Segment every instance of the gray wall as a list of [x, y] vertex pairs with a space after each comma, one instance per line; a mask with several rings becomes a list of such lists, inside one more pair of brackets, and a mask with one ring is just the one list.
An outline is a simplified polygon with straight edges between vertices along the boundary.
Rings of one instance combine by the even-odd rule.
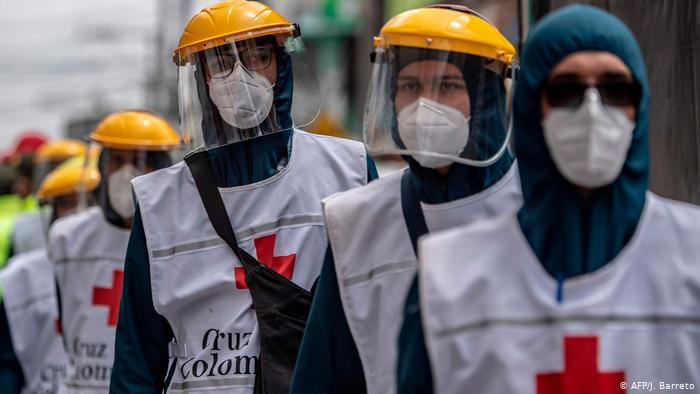
[[651, 179], [651, 189], [658, 194], [676, 199], [700, 204], [700, 64], [700, 0], [592, 0], [582, 1], [560, 0], [535, 0], [531, 3], [536, 13], [544, 12], [572, 3], [586, 3], [606, 9], [617, 16], [627, 24], [637, 37], [645, 57], [648, 75], [651, 87], [650, 142], [652, 164]]

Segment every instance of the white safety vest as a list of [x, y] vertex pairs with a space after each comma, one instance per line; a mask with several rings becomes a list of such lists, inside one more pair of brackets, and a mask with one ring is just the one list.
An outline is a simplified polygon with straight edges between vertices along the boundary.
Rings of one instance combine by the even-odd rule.
[[[690, 392], [700, 389], [700, 211], [697, 207], [672, 201], [647, 193], [646, 204], [634, 236], [613, 261], [598, 270], [564, 281], [558, 302], [558, 284], [543, 268], [528, 244], [515, 215], [506, 215], [470, 226], [426, 237], [419, 242], [420, 268], [420, 297], [427, 345], [436, 393], [459, 393], [470, 392], [486, 394], [615, 393], [643, 391]], [[665, 384], [694, 384], [694, 390], [686, 391]]]
[[[229, 247], [215, 232], [209, 220], [188, 167], [182, 162], [165, 169], [137, 178], [132, 182], [140, 209], [149, 253], [152, 297], [155, 310], [167, 319], [174, 333], [176, 343], [170, 343], [171, 356], [177, 358], [177, 365], [168, 392], [207, 393], [252, 393], [259, 350], [258, 327], [243, 268]], [[320, 272], [327, 244], [321, 212], [321, 200], [330, 194], [367, 184], [367, 160], [364, 146], [354, 141], [309, 134], [298, 130], [293, 133], [292, 150], [288, 164], [274, 176], [253, 184], [219, 189], [241, 248], [305, 289], [310, 289]]]
[[[326, 225], [335, 263], [340, 294], [346, 318], [362, 363], [368, 393], [389, 394], [396, 392], [396, 375], [399, 332], [403, 321], [405, 300], [417, 270], [417, 260], [403, 215], [401, 199], [401, 171], [375, 181], [365, 187], [332, 196], [324, 201], [324, 212]], [[517, 166], [513, 165], [503, 178], [489, 188], [477, 194], [447, 203], [430, 205], [421, 203], [428, 231], [436, 231], [457, 226], [517, 208], [522, 203]]]
[[46, 233], [40, 212], [27, 212], [16, 217], [13, 229], [12, 240], [13, 253], [17, 255], [38, 249], [45, 249]]
[[54, 265], [60, 293], [63, 333], [69, 359], [68, 373], [61, 393], [107, 393], [113, 364], [115, 334], [122, 288], [124, 262], [130, 231], [110, 224], [99, 207], [92, 207], [83, 212], [60, 219], [52, 225], [49, 237], [49, 256]]
[[44, 250], [40, 249], [17, 255], [10, 260], [8, 267], [0, 272], [0, 286], [2, 290], [3, 302], [8, 321], [13, 348], [21, 366], [25, 381], [22, 394], [38, 393], [55, 394], [66, 375], [67, 359], [63, 346], [58, 323], [58, 309], [53, 268]]

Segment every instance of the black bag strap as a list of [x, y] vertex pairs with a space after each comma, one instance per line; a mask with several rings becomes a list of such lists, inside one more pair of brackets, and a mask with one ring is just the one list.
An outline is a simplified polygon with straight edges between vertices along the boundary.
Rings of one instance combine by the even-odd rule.
[[187, 155], [184, 159], [193, 177], [201, 199], [210, 221], [215, 231], [229, 246], [240, 262], [247, 273], [256, 268], [255, 259], [239, 247], [236, 237], [222, 198], [217, 186], [217, 181], [209, 160], [209, 156], [207, 151], [201, 151]]
[[178, 360], [177, 358], [173, 358], [170, 366], [167, 373], [163, 388], [163, 394], [167, 394], [169, 386], [170, 386], [172, 379], [173, 376], [177, 366], [177, 362]]
[[402, 175], [401, 184], [401, 202], [403, 215], [409, 234], [414, 251], [417, 257], [417, 241], [419, 237], [428, 233], [428, 229], [418, 196], [410, 176], [410, 170], [406, 169]]

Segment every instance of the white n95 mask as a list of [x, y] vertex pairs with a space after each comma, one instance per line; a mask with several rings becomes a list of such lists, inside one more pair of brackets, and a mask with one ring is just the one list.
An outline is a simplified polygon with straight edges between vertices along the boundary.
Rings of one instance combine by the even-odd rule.
[[131, 179], [144, 174], [135, 167], [131, 164], [125, 164], [118, 170], [109, 176], [108, 183], [108, 197], [110, 204], [116, 213], [120, 215], [123, 219], [127, 219], [133, 217], [135, 209], [131, 186]]
[[598, 188], [612, 183], [620, 174], [630, 146], [635, 125], [620, 108], [603, 104], [597, 88], [587, 88], [583, 102], [578, 108], [553, 108], [543, 122], [544, 137], [553, 160], [561, 174], [571, 183], [586, 188]]
[[[448, 155], [456, 158], [460, 156], [466, 145], [469, 137], [469, 119], [460, 111], [452, 107], [422, 97], [400, 111], [397, 118], [399, 134], [407, 150], [418, 152], [433, 153]], [[454, 161], [447, 158], [438, 158], [415, 154], [411, 155], [424, 167], [433, 168], [444, 167]]]
[[225, 122], [239, 129], [248, 129], [259, 125], [266, 119], [272, 107], [274, 99], [273, 94], [273, 86], [267, 78], [256, 72], [249, 72], [238, 62], [230, 74], [226, 76], [222, 73], [213, 75], [209, 83], [209, 95]]

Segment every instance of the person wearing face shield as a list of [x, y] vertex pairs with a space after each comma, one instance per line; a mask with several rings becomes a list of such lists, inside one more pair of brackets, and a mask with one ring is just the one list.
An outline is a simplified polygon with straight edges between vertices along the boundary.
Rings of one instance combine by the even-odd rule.
[[[54, 273], [45, 248], [41, 248], [14, 256], [6, 268], [0, 271], [0, 287], [3, 297], [0, 307], [0, 392], [7, 394], [32, 393], [56, 393], [65, 376], [68, 362], [64, 349], [58, 320], [59, 313]], [[80, 195], [93, 190], [101, 179], [94, 161], [86, 166], [83, 157], [77, 157], [66, 162], [47, 174], [36, 194], [42, 207], [41, 230], [33, 236], [44, 238], [52, 223], [77, 211], [80, 206]]]
[[637, 381], [653, 382], [652, 390], [693, 390], [700, 378], [700, 296], [700, 208], [660, 197], [647, 190], [649, 170], [648, 124], [649, 90], [642, 54], [633, 35], [618, 18], [591, 6], [568, 6], [546, 16], [531, 31], [522, 56], [522, 73], [514, 96], [514, 138], [519, 161], [524, 202], [519, 211], [425, 238], [420, 243], [420, 294], [425, 325], [425, 337], [438, 393], [463, 393], [465, 388], [478, 393], [582, 393], [623, 392]]
[[[406, 11], [392, 18], [375, 39], [374, 65], [364, 122], [364, 139], [372, 154], [400, 154], [408, 164], [408, 169], [380, 179], [364, 187], [324, 199], [324, 212], [330, 245], [315, 297], [295, 373], [292, 392], [353, 392], [384, 393], [403, 392], [397, 384], [402, 354], [425, 351], [414, 347], [412, 339], [421, 336], [416, 277], [417, 261], [415, 246], [418, 238], [430, 231], [437, 231], [516, 209], [520, 196], [516, 163], [507, 148], [508, 137], [507, 90], [515, 63], [515, 50], [491, 23], [466, 7], [440, 5]], [[422, 390], [430, 391], [430, 384], [423, 384]], [[409, 368], [430, 368], [424, 364]]]
[[164, 119], [149, 112], [141, 111], [123, 111], [114, 113], [103, 119], [89, 136], [92, 144], [89, 151], [101, 150], [96, 162], [102, 179], [92, 193], [97, 205], [57, 221], [49, 230], [48, 247], [49, 257], [55, 268], [61, 314], [60, 319], [69, 362], [66, 378], [61, 389], [61, 393], [107, 393], [114, 352], [114, 339], [122, 288], [125, 254], [134, 213], [134, 205], [130, 181], [136, 177], [171, 165], [170, 151], [178, 147], [180, 140], [177, 134]]
[[[69, 139], [60, 139], [45, 142], [35, 151], [34, 158], [33, 184], [39, 186], [47, 174], [52, 171], [59, 165], [70, 158], [85, 155], [86, 151], [86, 147], [84, 143], [80, 141]], [[45, 237], [37, 235], [42, 234], [42, 221], [39, 212], [33, 211], [18, 215], [13, 226], [12, 243], [11, 247], [13, 254], [21, 254], [36, 249], [41, 249], [45, 248]]]
[[119, 393], [174, 391], [220, 393], [287, 392], [311, 298], [310, 291], [320, 272], [326, 244], [320, 201], [328, 195], [363, 185], [376, 176], [376, 169], [359, 142], [311, 134], [298, 129], [308, 124], [319, 111], [320, 93], [298, 27], [262, 3], [237, 0], [213, 4], [194, 16], [187, 24], [173, 58], [179, 70], [179, 100], [183, 139], [192, 149], [183, 162], [133, 181], [138, 206], [126, 260], [124, 288], [116, 339], [116, 352], [110, 392]]

